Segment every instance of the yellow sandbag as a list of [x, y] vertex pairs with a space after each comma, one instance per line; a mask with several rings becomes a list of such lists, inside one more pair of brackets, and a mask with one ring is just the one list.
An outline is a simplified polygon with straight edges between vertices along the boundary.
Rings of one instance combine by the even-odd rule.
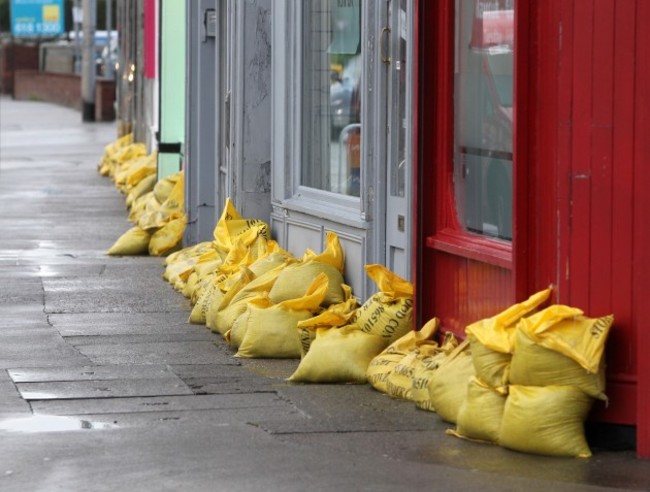
[[[198, 275], [194, 272], [192, 272], [185, 283], [179, 282], [178, 288], [185, 298], [191, 299], [193, 293], [199, 280]], [[173, 287], [177, 288], [176, 285]]]
[[136, 200], [134, 202], [129, 212], [128, 220], [136, 224], [139, 222], [141, 216], [142, 216], [146, 213], [152, 213], [160, 208], [160, 203], [156, 199], [152, 192], [146, 193]]
[[178, 261], [182, 261], [189, 258], [200, 256], [204, 254], [209, 252], [214, 251], [211, 241], [206, 241], [193, 245], [189, 246], [178, 251], [172, 254], [165, 258], [164, 263], [165, 267], [166, 266]]
[[257, 226], [258, 233], [268, 239], [269, 235], [268, 225], [263, 221], [255, 219], [244, 219], [238, 212], [228, 197], [220, 218], [217, 223], [213, 232], [214, 240], [213, 242], [216, 249], [224, 253], [228, 253], [232, 247], [234, 239], [253, 227]]
[[470, 378], [474, 376], [475, 372], [471, 357], [468, 350], [469, 343], [466, 339], [442, 362], [432, 376], [428, 387], [431, 404], [435, 411], [444, 421], [455, 423], [460, 409], [467, 396], [467, 385]]
[[156, 159], [155, 160], [156, 154], [146, 155], [126, 162], [122, 164], [115, 174], [114, 179], [116, 185], [120, 190], [124, 192], [128, 191], [143, 179], [148, 176], [156, 173], [157, 168]]
[[247, 331], [251, 307], [261, 309], [265, 309], [270, 307], [273, 305], [266, 295], [259, 295], [261, 296], [251, 299], [246, 305], [246, 309], [235, 321], [232, 325], [231, 329], [224, 334], [224, 339], [235, 349], [239, 349]]
[[[195, 256], [189, 256], [186, 254], [182, 256], [175, 256], [175, 260], [171, 262], [167, 262], [163, 276], [170, 284], [175, 285], [179, 279], [180, 280], [185, 283], [193, 271], [195, 265], [202, 261], [206, 261], [213, 260], [217, 255], [215, 251], [210, 249], [202, 250], [196, 249], [197, 255]], [[179, 250], [179, 251], [172, 253], [167, 257], [176, 255], [179, 252], [184, 250]], [[200, 251], [206, 251], [200, 255]]]
[[198, 295], [198, 299], [195, 302], [188, 321], [193, 324], [206, 324], [207, 313], [215, 296], [220, 296], [219, 301], [223, 299], [223, 292], [220, 292], [219, 285], [228, 278], [224, 275], [215, 275], [207, 281], [207, 285], [202, 286], [201, 292], [197, 294], [199, 287], [198, 285], [194, 292]]
[[431, 401], [428, 388], [434, 373], [451, 352], [457, 347], [458, 343], [457, 339], [451, 333], [447, 333], [441, 346], [431, 343], [422, 344], [418, 348], [418, 354], [416, 358], [412, 381], [411, 398], [414, 402], [417, 408], [429, 411], [435, 411]]
[[111, 143], [105, 146], [104, 151], [104, 157], [109, 157], [113, 155], [116, 151], [124, 147], [133, 143], [133, 133], [128, 133], [121, 137], [120, 137]]
[[477, 376], [483, 381], [505, 393], [508, 380], [508, 374], [514, 342], [514, 335], [517, 324], [521, 318], [529, 314], [549, 298], [551, 292], [549, 288], [531, 296], [525, 301], [514, 305], [493, 317], [484, 319], [467, 326], [466, 331], [471, 344], [471, 352]]
[[380, 290], [366, 301], [358, 311], [354, 321], [365, 332], [385, 338], [388, 345], [412, 330], [413, 285], [403, 279], [381, 265], [366, 265], [365, 269], [370, 278], [376, 282]]
[[466, 334], [471, 335], [489, 349], [502, 353], [511, 353], [514, 341], [514, 333], [516, 326], [520, 319], [534, 311], [539, 306], [547, 300], [551, 293], [551, 289], [546, 289], [531, 296], [525, 301], [514, 305], [493, 317], [481, 320], [471, 324], [466, 329]]
[[580, 310], [560, 305], [554, 305], [529, 318], [522, 320], [520, 327], [537, 343], [549, 349], [563, 354], [571, 358], [591, 373], [597, 373], [601, 362], [607, 337], [614, 320], [613, 315], [594, 319], [583, 316]]
[[137, 226], [130, 229], [121, 236], [117, 240], [106, 253], [108, 255], [126, 256], [147, 254], [151, 235]]
[[[296, 259], [292, 257], [289, 253], [279, 250], [281, 251], [275, 251], [259, 258], [249, 265], [249, 269], [253, 272], [256, 277], [258, 277], [275, 268], [281, 265], [288, 265], [296, 262]], [[274, 249], [275, 241], [268, 241], [267, 244], [269, 250]]]
[[256, 224], [243, 233], [233, 239], [232, 245], [229, 251], [225, 253], [217, 249], [223, 256], [223, 260], [222, 264], [219, 268], [222, 273], [230, 274], [238, 271], [240, 266], [248, 266], [267, 255], [271, 241], [266, 238], [263, 233], [266, 229], [266, 225]]
[[467, 339], [470, 341], [472, 359], [477, 376], [502, 394], [506, 394], [512, 357], [512, 353], [502, 353], [488, 348], [479, 341], [472, 335], [468, 335]]
[[377, 390], [386, 393], [388, 392], [387, 382], [390, 374], [398, 362], [410, 352], [423, 343], [433, 340], [439, 325], [439, 320], [436, 318], [432, 318], [418, 331], [413, 330], [401, 337], [391, 344], [379, 354], [373, 358], [368, 367], [366, 375], [369, 383]]
[[246, 311], [247, 304], [250, 300], [263, 294], [268, 294], [280, 273], [286, 266], [286, 264], [279, 264], [274, 268], [254, 278], [238, 292], [226, 303], [225, 299], [223, 305], [219, 306], [214, 314], [208, 313], [207, 317], [214, 316], [214, 323], [220, 333], [224, 333], [230, 329], [237, 318]]
[[[184, 205], [184, 186], [183, 171], [178, 174], [177, 180], [171, 192], [164, 202], [160, 203], [160, 207], [154, 207], [151, 209], [146, 209], [138, 219], [138, 225], [145, 230], [156, 229], [175, 219], [179, 218], [183, 215]], [[155, 192], [156, 188], [154, 186], [154, 196], [157, 202], [159, 202], [159, 198], [155, 196]]]
[[132, 166], [130, 171], [126, 175], [125, 185], [127, 191], [131, 191], [136, 186], [145, 178], [154, 175], [155, 177], [157, 170], [157, 153], [154, 152], [143, 158], [138, 166]]
[[[227, 306], [237, 292], [254, 279], [253, 273], [243, 265], [237, 273], [229, 276], [224, 280], [216, 285], [216, 289], [213, 289], [211, 296], [206, 305], [205, 318], [205, 323], [208, 328], [223, 335], [229, 328], [218, 326], [215, 313]], [[195, 313], [193, 309], [192, 315]]]
[[316, 335], [317, 328], [330, 328], [343, 326], [350, 323], [350, 320], [354, 317], [358, 304], [356, 298], [352, 297], [352, 292], [350, 286], [344, 285], [344, 296], [348, 299], [341, 303], [330, 305], [326, 310], [315, 316], [309, 319], [299, 322], [297, 326], [299, 336], [301, 343], [301, 359], [307, 353]]
[[162, 256], [178, 248], [180, 248], [185, 230], [187, 219], [188, 218], [184, 215], [179, 218], [170, 221], [157, 230], [151, 237], [149, 245], [149, 254], [152, 256]]
[[309, 284], [320, 274], [325, 274], [327, 278], [329, 287], [325, 298], [323, 301], [323, 308], [333, 304], [338, 304], [345, 301], [344, 295], [344, 281], [341, 272], [334, 266], [330, 264], [317, 261], [308, 261], [310, 262], [290, 265], [281, 273], [269, 294], [269, 298], [275, 303], [279, 303], [289, 299], [299, 297]]
[[155, 174], [151, 174], [143, 179], [128, 192], [125, 202], [126, 207], [130, 209], [135, 201], [143, 195], [147, 193], [152, 192], [154, 186], [157, 180], [157, 176]]
[[321, 383], [363, 383], [367, 381], [366, 372], [370, 361], [385, 348], [384, 338], [363, 332], [357, 325], [348, 325], [340, 328], [320, 328], [316, 330], [316, 336], [309, 350], [294, 373], [289, 377], [289, 381]]
[[450, 434], [460, 437], [495, 443], [498, 441], [506, 400], [506, 396], [475, 377], [470, 379], [466, 390], [468, 395], [459, 410], [457, 418], [457, 426], [455, 430], [446, 431]]
[[251, 303], [248, 308], [250, 312], [243, 339], [235, 356], [246, 358], [300, 358], [301, 352], [301, 346], [296, 327], [299, 321], [312, 317], [314, 312], [318, 310], [327, 291], [327, 280], [325, 275], [319, 275], [310, 286], [301, 298], [289, 300], [262, 310]]
[[214, 274], [206, 276], [205, 278], [198, 281], [192, 293], [191, 301], [192, 305], [196, 305], [205, 293], [209, 290], [215, 279], [220, 279], [217, 282], [225, 280], [227, 276], [216, 271]]
[[326, 246], [322, 253], [318, 254], [309, 249], [306, 251], [302, 261], [305, 263], [315, 261], [328, 264], [339, 270], [339, 272], [343, 273], [345, 265], [345, 254], [337, 235], [331, 231], [326, 231]]
[[593, 399], [577, 388], [569, 386], [532, 387], [511, 385], [504, 412], [498, 441], [501, 446], [518, 451], [543, 455], [586, 458], [590, 457], [591, 453], [584, 435], [584, 422], [590, 410]]
[[515, 352], [513, 356], [510, 372], [510, 382], [515, 385], [534, 386], [568, 385], [577, 387], [590, 396], [606, 401], [605, 388], [605, 365], [602, 361], [599, 369], [595, 374], [587, 371], [574, 360], [559, 352], [548, 349], [532, 340], [525, 330], [518, 329], [515, 339]]
[[182, 175], [182, 172], [177, 172], [166, 177], [158, 181], [154, 187], [153, 191], [157, 201], [161, 203], [165, 202], [169, 197], [176, 186], [178, 182]]
[[110, 166], [110, 162], [113, 157], [117, 151], [133, 143], [133, 133], [129, 133], [119, 138], [115, 141], [105, 147], [104, 152], [99, 167], [99, 171], [101, 175], [106, 176], [109, 174]]
[[113, 177], [123, 163], [127, 162], [146, 155], [146, 146], [141, 143], [133, 143], [120, 149], [112, 155], [109, 161], [109, 169], [108, 174]]

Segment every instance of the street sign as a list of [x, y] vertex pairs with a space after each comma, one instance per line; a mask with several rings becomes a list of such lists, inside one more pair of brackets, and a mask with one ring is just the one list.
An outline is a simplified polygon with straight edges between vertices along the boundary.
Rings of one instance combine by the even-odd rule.
[[51, 36], [64, 33], [64, 15], [63, 0], [11, 0], [10, 6], [11, 10], [11, 31], [14, 36], [23, 37], [28, 37]]

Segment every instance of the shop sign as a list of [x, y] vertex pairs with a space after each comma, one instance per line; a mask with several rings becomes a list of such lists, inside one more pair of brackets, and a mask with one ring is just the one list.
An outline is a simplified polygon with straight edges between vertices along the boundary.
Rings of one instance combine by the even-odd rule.
[[26, 37], [54, 36], [64, 33], [64, 17], [63, 0], [11, 0], [10, 6], [11, 12], [11, 31], [13, 36]]

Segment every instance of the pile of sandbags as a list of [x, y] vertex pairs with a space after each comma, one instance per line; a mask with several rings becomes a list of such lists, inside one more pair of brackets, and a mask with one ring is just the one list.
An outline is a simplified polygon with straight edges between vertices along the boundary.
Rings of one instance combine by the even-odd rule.
[[455, 430], [449, 430], [450, 434], [469, 439], [497, 444], [518, 451], [557, 456], [587, 457], [592, 456], [584, 435], [584, 422], [595, 398], [606, 400], [603, 354], [606, 338], [613, 321], [612, 315], [596, 319], [586, 318], [581, 310], [561, 305], [553, 305], [536, 313], [537, 308], [549, 298], [549, 290], [538, 293], [494, 317], [469, 325], [466, 330], [474, 374], [465, 374], [464, 395], [458, 401], [457, 412], [441, 415], [443, 419], [456, 424]]
[[366, 265], [366, 273], [377, 284], [379, 291], [371, 297], [359, 308], [348, 314], [344, 311], [351, 306], [342, 303], [343, 312], [338, 314], [334, 311], [328, 314], [327, 323], [304, 323], [298, 326], [300, 330], [312, 330], [311, 336], [302, 334], [302, 356], [299, 366], [288, 380], [292, 381], [318, 383], [367, 383], [367, 371], [372, 359], [394, 342], [412, 330], [413, 288], [411, 284], [381, 265]]
[[[144, 193], [130, 202], [129, 220], [134, 223], [133, 227], [120, 236], [107, 252], [108, 255], [133, 255], [148, 254], [152, 256], [164, 256], [180, 248], [187, 220], [183, 210], [184, 198], [184, 179], [183, 170], [155, 183], [151, 191]], [[154, 182], [148, 176], [142, 179]]]
[[182, 171], [161, 180], [157, 180], [157, 152], [147, 154], [145, 144], [133, 142], [133, 134], [127, 134], [106, 147], [98, 168], [100, 173], [111, 178], [116, 186], [126, 197], [126, 206], [129, 211], [129, 219], [135, 225], [118, 238], [108, 251], [107, 255], [133, 255], [148, 254], [154, 256], [164, 256], [180, 248], [187, 220], [183, 210], [184, 198], [184, 187]]
[[221, 335], [237, 351], [235, 356], [245, 358], [300, 358], [304, 346], [298, 324], [310, 320], [321, 320], [328, 316], [343, 312], [350, 318], [357, 306], [350, 288], [343, 281], [344, 253], [337, 235], [332, 232], [326, 232], [326, 247], [320, 254], [307, 249], [302, 258], [295, 258], [268, 237], [268, 226], [265, 222], [242, 217], [228, 199], [214, 231], [214, 240], [180, 250], [167, 257], [164, 278], [193, 302], [189, 322], [203, 325]]

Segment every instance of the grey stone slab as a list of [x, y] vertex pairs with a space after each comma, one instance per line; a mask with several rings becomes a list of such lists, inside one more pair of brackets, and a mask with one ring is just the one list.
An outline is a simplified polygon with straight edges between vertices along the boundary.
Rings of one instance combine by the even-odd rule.
[[[63, 337], [72, 337], [138, 335], [154, 335], [175, 334], [201, 337], [210, 332], [205, 327], [187, 324], [187, 313], [180, 311], [175, 312], [135, 313], [78, 313], [71, 315], [61, 315], [51, 314], [48, 318]], [[69, 316], [82, 318], [78, 320], [70, 320]], [[59, 318], [59, 316], [68, 316], [65, 320]]]
[[180, 395], [192, 394], [192, 390], [179, 379], [170, 374], [171, 377], [165, 378], [116, 380], [64, 381], [26, 383], [17, 383], [17, 387], [22, 397], [26, 400], [80, 399], [112, 398], [121, 397]]
[[88, 359], [72, 346], [65, 343], [55, 330], [35, 330], [27, 330], [22, 334], [16, 334], [12, 336], [3, 336], [0, 345], [0, 368], [39, 366], [74, 365], [83, 365], [88, 363]]
[[149, 343], [126, 345], [88, 345], [78, 347], [79, 351], [93, 362], [97, 364], [184, 364], [190, 363], [203, 364], [210, 364], [219, 363], [226, 357], [217, 350], [212, 342], [202, 341], [189, 342]]
[[118, 379], [124, 380], [143, 379], [176, 379], [176, 376], [167, 365], [83, 365], [85, 366], [61, 367], [38, 367], [9, 369], [7, 372], [12, 381], [19, 383], [57, 381], [85, 381], [100, 380], [104, 381]]
[[65, 337], [65, 341], [75, 346], [105, 344], [117, 344], [124, 345], [144, 343], [171, 342], [212, 341], [211, 342], [218, 340], [218, 336], [207, 330], [187, 330], [183, 332], [171, 333], [164, 332], [152, 334], [133, 334], [107, 335], [103, 334], [99, 335], [82, 335]]
[[599, 488], [552, 475], [542, 478], [488, 473], [479, 470], [469, 473], [457, 468], [422, 462], [415, 457], [408, 460], [395, 460], [364, 450], [345, 452], [312, 442], [301, 444], [277, 440], [252, 425], [216, 423], [212, 425], [197, 425], [191, 424], [158, 426], [153, 433], [151, 428], [99, 428], [62, 432], [45, 432], [29, 434], [5, 433], [0, 444], [0, 485], [5, 491], [44, 490], [83, 490], [104, 491], [127, 490], [150, 491], [171, 490], [234, 490], [243, 492], [319, 490], [324, 492], [362, 490], [381, 492], [433, 490], [482, 491], [545, 491], [572, 492], [595, 491]]
[[31, 414], [31, 409], [28, 403], [23, 399], [21, 397], [15, 385], [8, 375], [5, 371], [0, 371], [0, 415], [4, 416], [8, 415], [23, 414]]
[[274, 392], [255, 392], [255, 393], [208, 395], [135, 397], [127, 398], [50, 400], [32, 401], [31, 406], [35, 414], [60, 415], [111, 414], [127, 413], [198, 410], [236, 410], [250, 408], [266, 409], [287, 406], [287, 401], [281, 398]]
[[262, 408], [258, 407], [248, 408], [224, 409], [187, 410], [179, 411], [151, 411], [134, 413], [84, 414], [82, 419], [108, 426], [139, 428], [189, 424], [206, 426], [225, 425], [236, 423], [245, 423], [259, 426], [260, 418], [266, 422], [279, 421], [294, 421], [309, 418], [292, 406], [288, 404]]

